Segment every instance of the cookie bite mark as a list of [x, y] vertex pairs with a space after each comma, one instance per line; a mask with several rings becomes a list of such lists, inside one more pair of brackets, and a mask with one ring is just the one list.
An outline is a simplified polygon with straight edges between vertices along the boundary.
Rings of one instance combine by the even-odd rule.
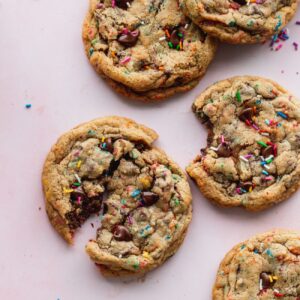
[[300, 114], [300, 107], [298, 101], [284, 89], [272, 81], [257, 77], [246, 76], [232, 78], [215, 84], [202, 93], [195, 101], [193, 109], [198, 118], [209, 125], [208, 147], [201, 150], [201, 154], [187, 168], [189, 175], [194, 179], [205, 196], [212, 201], [222, 206], [241, 206], [253, 211], [261, 210], [286, 199], [298, 189], [300, 177], [300, 145], [298, 141]]
[[230, 299], [234, 300], [243, 299], [300, 299], [299, 279], [300, 275], [300, 262], [298, 253], [300, 241], [300, 236], [299, 232], [286, 230], [274, 230], [269, 232], [255, 236], [246, 241], [235, 246], [225, 257], [220, 265], [213, 291], [213, 300], [221, 300]]
[[182, 170], [162, 151], [153, 147], [152, 143], [157, 137], [155, 132], [126, 118], [116, 117], [108, 117], [95, 120], [79, 126], [62, 136], [53, 147], [46, 160], [43, 173], [43, 185], [45, 193], [47, 211], [51, 222], [54, 227], [68, 242], [72, 242], [72, 238], [77, 229], [93, 214], [100, 214], [101, 225], [97, 232], [96, 239], [89, 242], [86, 248], [88, 253], [97, 265], [100, 265], [105, 274], [142, 274], [160, 265], [177, 250], [183, 239], [191, 219], [191, 195], [188, 183]]

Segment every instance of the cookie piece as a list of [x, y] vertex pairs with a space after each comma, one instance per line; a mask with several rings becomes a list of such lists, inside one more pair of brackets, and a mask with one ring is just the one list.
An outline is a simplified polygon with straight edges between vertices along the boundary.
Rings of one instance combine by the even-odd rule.
[[92, 259], [100, 268], [105, 275], [113, 275], [142, 274], [160, 265], [169, 257], [175, 253], [183, 240], [192, 217], [191, 195], [189, 185], [183, 172], [163, 151], [151, 146], [158, 137], [154, 131], [131, 120], [119, 117], [106, 117], [85, 123], [75, 128], [62, 136], [52, 148], [45, 162], [43, 173], [43, 184], [46, 201], [47, 212], [52, 225], [67, 242], [72, 243], [74, 233], [91, 215], [101, 213], [101, 226], [98, 230], [96, 239], [89, 242], [86, 247], [86, 251]]
[[187, 168], [187, 172], [197, 183], [203, 194], [212, 201], [222, 206], [242, 206], [248, 210], [255, 211], [264, 209], [291, 196], [299, 188], [300, 170], [300, 106], [298, 101], [287, 91], [271, 80], [250, 76], [243, 76], [218, 82], [210, 87], [197, 98], [193, 105], [194, 112], [207, 126], [209, 131], [206, 148], [201, 150], [202, 154], [197, 157]]
[[216, 43], [214, 39], [204, 34], [201, 30], [182, 14], [175, 0], [162, 1], [158, 0], [144, 1], [140, 0], [128, 1], [115, 0], [111, 1], [105, 0], [90, 0], [90, 7], [83, 26], [83, 39], [87, 55], [91, 63], [100, 75], [110, 79], [109, 82], [115, 90], [126, 96], [142, 100], [160, 100], [179, 92], [186, 91], [194, 87], [204, 74], [216, 51]]
[[269, 39], [274, 35], [279, 33], [284, 26], [291, 20], [295, 13], [298, 5], [298, 0], [238, 0], [234, 1], [230, 0], [219, 0], [215, 1], [207, 0], [180, 0], [181, 6], [186, 15], [188, 16], [206, 32], [224, 42], [236, 44], [251, 44], [264, 42]]
[[219, 268], [215, 285], [213, 291], [213, 300], [246, 300], [253, 299], [270, 300], [274, 299], [295, 300], [300, 299], [300, 237], [300, 232], [284, 230], [273, 230], [273, 231], [258, 235], [236, 246], [226, 255]]

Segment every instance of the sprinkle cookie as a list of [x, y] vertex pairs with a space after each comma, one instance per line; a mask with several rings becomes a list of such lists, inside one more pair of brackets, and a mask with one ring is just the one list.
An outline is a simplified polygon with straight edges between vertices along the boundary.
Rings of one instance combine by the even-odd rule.
[[90, 62], [99, 74], [118, 92], [125, 96], [145, 101], [150, 100], [160, 100], [179, 92], [187, 91], [194, 87], [204, 74], [215, 53], [216, 43], [213, 38], [207, 36], [180, 11], [176, 0], [155, 1], [127, 0], [91, 0], [89, 11], [84, 22], [83, 37], [85, 48]]
[[196, 181], [203, 194], [210, 200], [219, 205], [228, 207], [240, 206], [252, 211], [262, 210], [291, 196], [299, 188], [300, 170], [300, 104], [290, 93], [273, 81], [257, 77], [243, 76], [218, 82], [210, 87], [197, 98], [193, 105], [193, 109], [196, 115], [206, 124], [209, 131], [206, 148], [201, 150], [201, 154], [188, 166], [187, 171], [192, 178]]
[[296, 12], [298, 0], [219, 0], [215, 1], [207, 0], [179, 0], [184, 12], [207, 33], [225, 42], [236, 44], [247, 43], [260, 43], [269, 39], [274, 35], [278, 35], [282, 28], [289, 22]]
[[191, 195], [189, 185], [183, 172], [162, 150], [152, 147], [152, 143], [159, 137], [154, 131], [131, 120], [119, 117], [106, 117], [82, 124], [62, 136], [52, 148], [45, 162], [43, 173], [43, 184], [46, 201], [46, 208], [51, 224], [67, 242], [72, 243], [74, 233], [91, 215], [100, 213], [101, 226], [97, 231], [96, 239], [90, 240], [86, 247], [87, 253], [105, 275], [118, 276], [136, 274], [143, 274], [162, 264], [166, 259], [174, 254], [182, 243], [192, 216]]
[[274, 300], [278, 299], [289, 300], [300, 300], [300, 233], [298, 232], [283, 230], [276, 230], [267, 233], [258, 235], [236, 246], [226, 255], [219, 268], [215, 285], [213, 291], [213, 300]]

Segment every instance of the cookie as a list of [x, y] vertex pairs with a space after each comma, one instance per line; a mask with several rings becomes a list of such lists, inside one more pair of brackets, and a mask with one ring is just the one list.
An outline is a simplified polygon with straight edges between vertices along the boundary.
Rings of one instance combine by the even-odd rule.
[[248, 240], [235, 246], [225, 257], [219, 268], [215, 285], [213, 291], [213, 300], [248, 300], [253, 299], [270, 300], [274, 299], [295, 300], [300, 300], [300, 232], [284, 230], [275, 230], [255, 236]]
[[179, 8], [176, 0], [153, 0], [149, 1], [135, 0], [112, 0], [90, 0], [90, 7], [83, 26], [83, 39], [86, 52], [90, 62], [98, 73], [107, 79], [111, 86], [119, 93], [140, 100], [161, 100], [176, 93], [192, 89], [204, 74], [216, 51], [216, 41], [205, 34], [187, 18], [183, 14]]
[[287, 24], [295, 14], [299, 0], [238, 0], [234, 1], [228, 0], [219, 0], [215, 1], [207, 0], [180, 0], [181, 6], [186, 15], [188, 16], [207, 33], [227, 43], [240, 44], [247, 44], [260, 43], [270, 39], [273, 35], [277, 35]]
[[104, 274], [114, 276], [136, 274], [142, 274], [160, 265], [169, 257], [174, 254], [184, 239], [192, 215], [191, 192], [185, 175], [181, 169], [161, 150], [151, 145], [158, 137], [154, 131], [129, 119], [120, 117], [106, 117], [85, 123], [73, 129], [62, 136], [52, 148], [45, 162], [42, 178], [48, 216], [53, 226], [57, 231], [67, 242], [72, 243], [75, 231], [92, 215], [100, 213], [101, 225], [97, 232], [96, 238], [89, 241], [86, 247], [86, 251], [91, 258], [100, 268]]
[[298, 101], [287, 91], [276, 83], [270, 80], [252, 76], [243, 76], [218, 82], [207, 89], [197, 98], [193, 105], [193, 110], [199, 119], [207, 125], [208, 131], [207, 147], [201, 150], [201, 154], [187, 168], [187, 172], [197, 183], [202, 193], [210, 200], [219, 205], [228, 207], [240, 206], [252, 211], [259, 211], [288, 198], [298, 189], [300, 176], [300, 106]]

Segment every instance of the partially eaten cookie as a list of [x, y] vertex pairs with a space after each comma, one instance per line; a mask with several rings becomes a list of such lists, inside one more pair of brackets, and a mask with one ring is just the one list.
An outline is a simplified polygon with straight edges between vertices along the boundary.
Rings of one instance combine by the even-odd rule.
[[187, 172], [197, 183], [203, 194], [210, 200], [222, 206], [241, 206], [249, 210], [256, 211], [264, 209], [289, 197], [298, 189], [300, 176], [300, 106], [298, 101], [288, 92], [276, 83], [270, 80], [251, 76], [243, 76], [218, 82], [207, 89], [194, 102], [193, 109], [198, 118], [207, 125], [209, 132], [207, 141], [208, 145], [187, 168]]
[[52, 148], [45, 162], [43, 173], [43, 184], [46, 201], [46, 207], [49, 218], [53, 226], [67, 242], [72, 243], [74, 232], [87, 220], [91, 214], [100, 214], [101, 226], [97, 231], [97, 239], [90, 240], [86, 246], [86, 250], [90, 257], [100, 268], [104, 274], [114, 276], [136, 274], [142, 274], [160, 265], [178, 249], [184, 238], [192, 216], [191, 195], [189, 185], [183, 172], [163, 151], [151, 146], [158, 136], [154, 131], [131, 120], [119, 117], [106, 117], [82, 124], [62, 136]]

